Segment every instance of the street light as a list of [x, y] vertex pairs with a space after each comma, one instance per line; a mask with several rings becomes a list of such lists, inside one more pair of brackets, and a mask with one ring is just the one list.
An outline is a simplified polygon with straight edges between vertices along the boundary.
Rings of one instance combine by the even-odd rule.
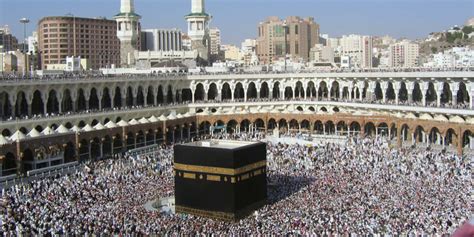
[[26, 30], [26, 25], [31, 21], [27, 18], [21, 18], [20, 21], [21, 25], [22, 23], [24, 27], [24, 43], [23, 47], [24, 59], [23, 71], [23, 75], [24, 77], [26, 73], [27, 63], [27, 52], [26, 45], [27, 47]]
[[1, 59], [0, 63], [2, 76], [4, 75], [4, 52], [3, 53], [4, 46], [2, 45], [0, 45], [0, 51]]
[[287, 33], [288, 26], [286, 21], [284, 21], [282, 25], [284, 29], [284, 33], [285, 45], [284, 62], [285, 63], [284, 66], [284, 70], [286, 73], [287, 69], [287, 55], [288, 51], [287, 48], [288, 44], [287, 41], [287, 37], [288, 31]]

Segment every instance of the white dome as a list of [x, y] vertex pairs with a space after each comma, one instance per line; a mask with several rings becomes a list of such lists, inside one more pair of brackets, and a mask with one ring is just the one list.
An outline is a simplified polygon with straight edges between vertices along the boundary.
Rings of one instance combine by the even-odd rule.
[[131, 125], [136, 125], [140, 123], [136, 120], [134, 119], [131, 120], [127, 123]]
[[49, 135], [54, 134], [54, 132], [49, 126], [45, 128], [41, 133], [41, 134], [45, 135]]
[[7, 144], [9, 144], [9, 142], [4, 136], [0, 134], [0, 146]]
[[123, 120], [120, 121], [116, 124], [121, 127], [124, 127], [129, 125], [129, 123]]
[[70, 132], [65, 126], [61, 124], [55, 131], [58, 133], [62, 134]]
[[145, 124], [151, 122], [148, 120], [144, 117], [142, 117], [138, 122], [142, 124]]
[[164, 115], [163, 113], [158, 119], [161, 121], [166, 121], [167, 119]]
[[422, 114], [420, 117], [420, 119], [425, 120], [433, 120], [433, 117], [430, 115], [426, 113]]
[[454, 116], [450, 118], [449, 121], [457, 123], [464, 123], [465, 121], [464, 119], [458, 116]]
[[434, 120], [441, 121], [445, 121], [446, 122], [450, 120], [443, 115], [436, 115], [434, 118]]
[[91, 127], [92, 126], [88, 124], [82, 128], [82, 131], [89, 132], [89, 131], [93, 131], [94, 129], [95, 128]]
[[24, 134], [20, 131], [18, 130], [9, 138], [11, 142], [12, 141], [22, 140], [26, 138], [25, 134]]
[[412, 113], [407, 113], [409, 114], [405, 115], [405, 118], [410, 119], [417, 119], [417, 117]]
[[70, 130], [74, 132], [79, 132], [82, 130], [80, 128], [75, 125], [76, 126], [73, 126]]
[[117, 123], [116, 125], [113, 121], [109, 121], [109, 122], [105, 124], [105, 127], [110, 129], [111, 128], [116, 128], [117, 127]]
[[176, 116], [174, 114], [170, 114], [170, 116], [169, 114], [167, 118], [168, 120], [172, 120], [176, 119]]
[[179, 113], [175, 116], [179, 119], [184, 118], [182, 117], [184, 116]]
[[33, 137], [31, 138], [38, 137], [41, 135], [34, 127], [27, 135], [29, 137]]
[[95, 125], [94, 128], [94, 129], [99, 130], [105, 129], [106, 127], [100, 123], [99, 123]]
[[148, 120], [153, 123], [160, 121], [158, 119], [158, 117], [157, 119], [154, 115], [152, 116], [148, 119]]
[[474, 118], [471, 117], [471, 118], [466, 119], [466, 122], [472, 124], [474, 124]]

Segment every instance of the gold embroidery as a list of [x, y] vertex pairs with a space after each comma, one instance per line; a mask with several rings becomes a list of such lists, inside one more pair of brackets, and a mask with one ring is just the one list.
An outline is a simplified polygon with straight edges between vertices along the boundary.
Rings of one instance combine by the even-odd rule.
[[212, 181], [221, 181], [221, 177], [216, 175], [207, 175], [207, 180]]
[[196, 179], [196, 174], [192, 173], [184, 173], [184, 176], [182, 177], [189, 179]]
[[266, 160], [263, 160], [258, 162], [241, 167], [236, 169], [228, 168], [215, 167], [203, 166], [191, 165], [176, 163], [174, 165], [175, 170], [204, 173], [213, 174], [228, 175], [233, 176], [249, 172], [250, 171], [255, 169], [260, 168], [266, 167]]

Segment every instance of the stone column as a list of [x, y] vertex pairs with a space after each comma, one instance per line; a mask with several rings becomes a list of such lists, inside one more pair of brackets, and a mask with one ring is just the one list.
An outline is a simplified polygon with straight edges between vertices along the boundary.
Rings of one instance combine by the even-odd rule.
[[42, 94], [41, 96], [43, 103], [43, 114], [44, 114], [48, 113], [47, 108], [47, 107], [49, 96], [47, 95]]
[[100, 157], [101, 159], [104, 155], [103, 154], [103, 144], [101, 141], [99, 145], [100, 145]]
[[408, 103], [412, 103], [413, 101], [413, 94], [414, 86], [414, 82], [407, 82], [406, 84], [407, 94], [407, 98], [408, 96], [407, 101]]
[[392, 85], [394, 86], [395, 98], [395, 102], [398, 106], [399, 102], [399, 96], [401, 85], [401, 83], [400, 82], [396, 82]]
[[122, 94], [121, 100], [122, 102], [121, 103], [121, 107], [126, 107], [127, 106], [126, 99], [126, 95]]
[[230, 85], [231, 95], [231, 101], [234, 102], [235, 100], [235, 96], [234, 95], [236, 86], [234, 85]]
[[453, 88], [452, 91], [452, 103], [453, 105], [457, 105], [457, 96], [459, 89], [457, 88]]
[[469, 93], [469, 99], [470, 107], [468, 108], [473, 109], [474, 107], [474, 91], [471, 91], [471, 93]]
[[102, 110], [102, 105], [103, 107], [102, 102], [103, 95], [100, 91], [97, 95], [98, 97], [98, 104], [99, 110]]
[[381, 86], [382, 94], [383, 97], [382, 100], [385, 104], [387, 101], [386, 95], [387, 95], [388, 84], [387, 82], [383, 82], [379, 85]]

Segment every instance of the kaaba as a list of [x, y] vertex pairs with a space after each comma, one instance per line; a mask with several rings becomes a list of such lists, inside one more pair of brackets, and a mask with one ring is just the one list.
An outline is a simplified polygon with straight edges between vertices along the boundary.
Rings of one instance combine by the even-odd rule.
[[266, 160], [266, 144], [261, 142], [248, 142], [221, 140], [207, 140], [178, 145], [174, 147], [175, 206], [176, 213], [184, 213], [218, 219], [233, 221], [243, 218], [264, 205], [267, 199]]

